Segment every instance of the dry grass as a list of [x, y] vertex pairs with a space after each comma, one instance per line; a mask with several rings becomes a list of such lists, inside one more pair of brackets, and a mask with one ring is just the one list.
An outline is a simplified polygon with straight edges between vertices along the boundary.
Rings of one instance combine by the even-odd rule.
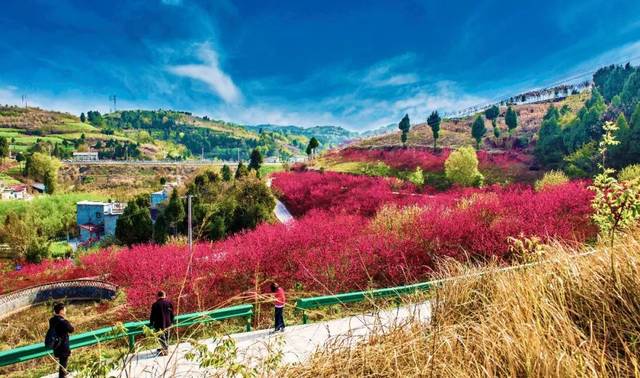
[[558, 246], [548, 249], [547, 262], [524, 269], [496, 272], [495, 268], [473, 269], [453, 266], [448, 274], [478, 273], [469, 278], [448, 281], [435, 294], [431, 324], [415, 322], [374, 337], [352, 349], [327, 349], [317, 353], [306, 365], [286, 367], [282, 375], [294, 377], [339, 376], [376, 376], [483, 377], [503, 376], [536, 377], [640, 376], [639, 358], [640, 344], [640, 233], [623, 238], [613, 249], [599, 247], [582, 256], [576, 257], [577, 251]]

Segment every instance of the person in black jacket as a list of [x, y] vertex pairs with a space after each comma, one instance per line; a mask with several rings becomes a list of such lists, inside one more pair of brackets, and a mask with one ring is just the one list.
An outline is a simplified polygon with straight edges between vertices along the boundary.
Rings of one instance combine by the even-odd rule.
[[68, 373], [67, 368], [68, 359], [71, 353], [69, 339], [69, 333], [73, 332], [74, 328], [69, 321], [64, 318], [65, 314], [65, 305], [62, 303], [56, 303], [54, 306], [54, 316], [49, 321], [49, 327], [54, 329], [57, 335], [60, 339], [60, 343], [54, 350], [54, 355], [59, 361], [59, 377], [61, 378], [66, 377]]
[[166, 299], [166, 293], [160, 290], [157, 294], [157, 300], [153, 304], [151, 308], [150, 321], [152, 327], [157, 331], [163, 331], [160, 338], [161, 349], [158, 349], [159, 354], [166, 356], [168, 353], [168, 346], [169, 332], [168, 330], [174, 322], [174, 311], [172, 302]]

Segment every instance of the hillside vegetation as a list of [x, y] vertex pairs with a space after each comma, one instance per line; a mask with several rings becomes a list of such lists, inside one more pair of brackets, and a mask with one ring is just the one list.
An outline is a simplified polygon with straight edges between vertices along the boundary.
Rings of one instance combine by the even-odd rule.
[[328, 346], [304, 365], [285, 368], [282, 375], [290, 377], [360, 376], [433, 377], [493, 377], [497, 376], [568, 377], [637, 376], [640, 351], [638, 336], [640, 332], [640, 286], [638, 279], [640, 260], [640, 236], [637, 232], [620, 241], [613, 248], [599, 247], [594, 249], [576, 250], [556, 245], [542, 247], [546, 261], [528, 268], [502, 272], [494, 268], [469, 269], [456, 264], [449, 264], [445, 276], [468, 275], [463, 279], [448, 280], [432, 296], [432, 321], [427, 324], [414, 321], [378, 334], [350, 349], [341, 347], [349, 344], [348, 339]]
[[74, 151], [98, 150], [102, 158], [115, 159], [180, 159], [204, 157], [210, 159], [233, 160], [239, 158], [247, 160], [251, 151], [256, 148], [266, 157], [276, 157], [283, 160], [304, 154], [310, 139], [314, 137], [319, 141], [321, 149], [337, 145], [352, 138], [357, 134], [336, 126], [319, 126], [307, 129], [294, 126], [246, 126], [192, 115], [191, 113], [167, 110], [126, 110], [103, 114], [93, 111], [79, 117], [70, 114], [33, 108], [21, 108], [14, 106], [0, 106], [0, 137], [6, 137], [10, 142], [12, 151], [26, 153], [37, 151], [46, 151], [61, 159], [69, 158]]
[[[482, 147], [489, 149], [495, 148], [502, 149], [508, 146], [525, 148], [531, 147], [536, 138], [545, 114], [551, 105], [560, 108], [564, 108], [568, 119], [575, 115], [589, 97], [589, 91], [578, 94], [574, 94], [556, 102], [551, 101], [539, 103], [512, 105], [518, 116], [518, 126], [511, 137], [506, 134], [507, 126], [505, 122], [506, 106], [501, 106], [499, 115], [497, 119], [497, 125], [503, 132], [501, 137], [495, 138], [493, 134], [488, 131], [483, 140]], [[472, 115], [463, 118], [443, 119], [440, 128], [440, 136], [438, 142], [439, 146], [454, 148], [465, 145], [473, 144], [473, 139], [470, 130], [476, 116]], [[431, 147], [433, 143], [433, 136], [431, 128], [424, 122], [419, 122], [413, 124], [408, 135], [407, 145], [415, 147]], [[355, 147], [401, 146], [400, 132], [396, 126], [392, 132], [385, 134], [363, 139], [354, 143]], [[485, 119], [485, 124], [488, 130], [492, 128], [491, 123]]]

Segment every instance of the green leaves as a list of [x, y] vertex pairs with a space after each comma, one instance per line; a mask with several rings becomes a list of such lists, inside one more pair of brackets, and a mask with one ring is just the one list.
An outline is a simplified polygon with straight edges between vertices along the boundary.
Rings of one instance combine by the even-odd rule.
[[600, 229], [602, 235], [607, 237], [613, 245], [616, 234], [627, 229], [636, 224], [640, 216], [640, 186], [637, 179], [620, 183], [614, 176], [615, 170], [606, 167], [606, 155], [608, 148], [619, 144], [615, 137], [618, 126], [612, 122], [606, 122], [603, 127], [604, 134], [599, 144], [598, 151], [602, 157], [601, 167], [602, 173], [596, 176], [593, 185], [589, 188], [596, 193], [591, 204], [594, 210], [593, 219]]

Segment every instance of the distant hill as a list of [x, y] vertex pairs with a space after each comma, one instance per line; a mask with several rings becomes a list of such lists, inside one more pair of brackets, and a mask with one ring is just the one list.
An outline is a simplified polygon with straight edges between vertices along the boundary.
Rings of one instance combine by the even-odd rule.
[[[207, 158], [227, 160], [243, 159], [247, 160], [252, 149], [257, 147], [265, 157], [272, 156], [283, 159], [302, 154], [312, 133], [298, 128], [286, 132], [275, 129], [262, 132], [231, 123], [192, 115], [187, 112], [164, 110], [126, 110], [103, 114], [94, 111], [88, 112], [84, 123], [76, 115], [30, 107], [0, 106], [0, 135], [9, 138], [13, 153], [40, 151], [48, 152], [60, 158], [69, 158], [74, 151], [94, 150], [99, 152], [102, 158], [115, 159], [182, 159], [203, 156]], [[338, 128], [322, 127], [317, 130], [322, 132], [327, 143], [334, 143], [342, 133]]]
[[303, 135], [310, 139], [312, 137], [316, 137], [320, 143], [322, 148], [329, 148], [337, 146], [354, 139], [360, 137], [359, 133], [348, 130], [338, 126], [315, 126], [307, 128], [291, 125], [284, 126], [269, 124], [260, 124], [262, 125], [249, 126], [245, 126], [246, 129], [255, 132], [267, 131], [276, 132], [286, 135]]

